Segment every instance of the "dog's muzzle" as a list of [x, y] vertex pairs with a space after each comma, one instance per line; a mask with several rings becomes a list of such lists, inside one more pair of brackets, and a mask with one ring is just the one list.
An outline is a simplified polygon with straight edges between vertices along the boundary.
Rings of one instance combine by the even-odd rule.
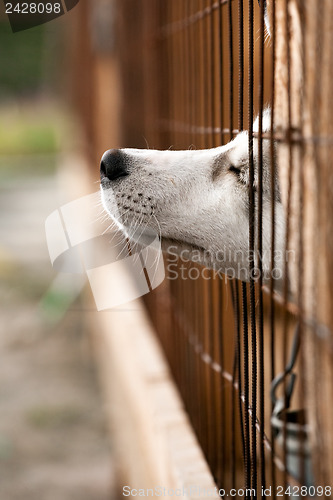
[[115, 149], [110, 149], [103, 154], [100, 165], [100, 176], [101, 180], [105, 179], [109, 179], [110, 181], [114, 181], [121, 177], [126, 177], [129, 173], [126, 168], [126, 156], [121, 150]]

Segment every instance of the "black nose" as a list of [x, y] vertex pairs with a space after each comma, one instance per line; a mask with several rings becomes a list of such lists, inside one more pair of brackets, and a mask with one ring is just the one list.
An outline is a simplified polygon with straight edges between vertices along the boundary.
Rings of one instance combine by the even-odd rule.
[[127, 171], [126, 166], [126, 155], [120, 150], [112, 149], [105, 152], [101, 160], [100, 169], [100, 173], [101, 179], [105, 177], [112, 181], [124, 176], [127, 176], [129, 172]]

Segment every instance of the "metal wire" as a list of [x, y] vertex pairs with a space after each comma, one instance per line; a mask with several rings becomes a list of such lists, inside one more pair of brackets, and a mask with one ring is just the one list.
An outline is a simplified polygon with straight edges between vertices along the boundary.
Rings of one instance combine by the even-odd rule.
[[[262, 497], [260, 489], [272, 485], [272, 498], [276, 497], [276, 484], [287, 485], [305, 481], [305, 464], [301, 479], [293, 478], [287, 466], [287, 420], [283, 421], [283, 446], [277, 443], [270, 422], [274, 407], [269, 398], [270, 383], [287, 364], [290, 340], [297, 317], [301, 332], [311, 331], [316, 338], [326, 329], [315, 313], [307, 316], [304, 296], [306, 260], [304, 249], [306, 238], [304, 231], [300, 231], [298, 240], [297, 303], [290, 303], [289, 286], [292, 274], [287, 261], [284, 268], [285, 282], [282, 295], [277, 293], [273, 279], [268, 285], [263, 283], [264, 214], [263, 195], [265, 167], [264, 146], [269, 143], [270, 240], [270, 269], [272, 274], [275, 264], [277, 204], [280, 196], [278, 182], [278, 149], [281, 145], [287, 153], [288, 175], [284, 201], [287, 222], [285, 250], [289, 248], [292, 238], [291, 220], [295, 183], [299, 186], [297, 207], [300, 227], [307, 223], [304, 213], [306, 202], [302, 194], [306, 189], [305, 173], [297, 165], [306, 163], [305, 152], [313, 152], [318, 169], [316, 182], [322, 186], [320, 155], [323, 147], [332, 150], [333, 136], [317, 122], [312, 122], [313, 133], [305, 133], [304, 121], [298, 122], [292, 113], [293, 65], [289, 0], [271, 0], [270, 42], [265, 45], [265, 5], [249, 0], [146, 0], [139, 15], [135, 42], [129, 30], [122, 40], [131, 39], [130, 49], [145, 53], [144, 75], [131, 67], [134, 58], [125, 53], [122, 72], [126, 80], [125, 93], [131, 104], [143, 94], [141, 107], [123, 104], [129, 146], [146, 147], [140, 139], [143, 135], [157, 148], [210, 148], [224, 144], [245, 127], [248, 131], [249, 190], [248, 196], [249, 218], [249, 284], [233, 282], [229, 285], [209, 272], [209, 278], [169, 280], [163, 290], [156, 290], [145, 300], [190, 418], [217, 485], [226, 489], [233, 487], [253, 488], [257, 493], [251, 498]], [[277, 50], [278, 28], [286, 34], [287, 96], [288, 122], [276, 129], [276, 118], [281, 111], [276, 108], [277, 90]], [[323, 56], [319, 54], [324, 42], [322, 25], [325, 9], [317, 13], [316, 81], [313, 100], [319, 109]], [[306, 392], [304, 377], [308, 361], [303, 353], [297, 369], [303, 381], [299, 393], [303, 397]], [[268, 101], [271, 108], [271, 130], [263, 132], [263, 112]], [[134, 0], [118, 1], [124, 19], [134, 4]], [[153, 86], [157, 102], [153, 106], [147, 101]], [[253, 132], [253, 122], [257, 112], [259, 117], [257, 134]], [[195, 269], [200, 273], [201, 266], [189, 263], [185, 272]], [[138, 88], [128, 82], [137, 74]], [[257, 255], [259, 279], [254, 279]], [[319, 362], [319, 347], [314, 359]], [[304, 81], [308, 71], [303, 67]], [[324, 340], [332, 340], [329, 332]], [[298, 174], [293, 177], [293, 166]], [[140, 107], [143, 118], [137, 112]]]
[[[276, 6], [275, 1], [272, 1], [272, 58], [271, 81], [271, 121], [270, 126], [271, 130], [270, 145], [270, 160], [271, 164], [270, 173], [271, 216], [271, 261], [270, 272], [272, 276], [275, 263], [275, 196], [276, 188], [275, 184], [276, 172], [276, 162], [274, 138], [275, 110], [275, 68], [276, 46]], [[275, 356], [275, 318], [274, 285], [274, 281], [270, 280], [270, 301], [269, 305], [270, 317], [270, 364], [271, 368], [270, 377], [270, 383], [275, 379], [275, 365], [276, 361]], [[276, 476], [274, 462], [275, 450], [274, 429], [271, 425], [271, 434], [272, 452], [270, 457], [272, 496], [274, 500], [276, 497]], [[273, 400], [271, 403], [271, 414], [273, 414], [274, 406]]]
[[[289, 0], [284, 0], [284, 13], [286, 40], [287, 68], [287, 84], [288, 106], [287, 131], [288, 161], [289, 160], [288, 180], [287, 203], [287, 218], [285, 240], [285, 251], [289, 248], [290, 229], [291, 197], [292, 183], [292, 158], [293, 152], [290, 137], [290, 131], [292, 126], [291, 105], [290, 97], [291, 81], [290, 40], [289, 7]], [[284, 304], [283, 339], [283, 366], [287, 366], [287, 350], [288, 328], [289, 317], [287, 313], [288, 291], [289, 269], [289, 265], [287, 260], [284, 261], [285, 267], [284, 273], [285, 278], [283, 294]], [[286, 464], [287, 456], [287, 416], [284, 412], [283, 439], [283, 460]], [[287, 408], [287, 389], [286, 382], [284, 379], [284, 385], [283, 389], [284, 397], [284, 404]], [[285, 470], [283, 478], [283, 484], [285, 490], [288, 484], [287, 471]]]
[[260, 428], [260, 461], [261, 487], [266, 489], [266, 470], [264, 440], [265, 416], [265, 390], [264, 373], [265, 369], [264, 360], [264, 343], [263, 294], [262, 290], [263, 280], [263, 267], [262, 263], [263, 247], [263, 140], [262, 136], [263, 128], [263, 116], [264, 74], [264, 10], [265, 4], [263, 0], [260, 4], [260, 28], [259, 51], [259, 64], [258, 68], [259, 72], [258, 99], [259, 120], [258, 127], [258, 229], [258, 269], [259, 273], [258, 288], [258, 295], [259, 299], [258, 304], [258, 321], [259, 343], [259, 416], [261, 425]]

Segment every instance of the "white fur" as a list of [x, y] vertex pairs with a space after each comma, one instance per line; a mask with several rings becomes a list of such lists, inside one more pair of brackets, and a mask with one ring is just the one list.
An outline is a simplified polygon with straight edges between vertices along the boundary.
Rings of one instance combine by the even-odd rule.
[[[249, 280], [249, 242], [248, 187], [249, 177], [248, 154], [248, 132], [241, 132], [227, 145], [205, 150], [167, 151], [130, 149], [121, 150], [124, 154], [129, 175], [113, 181], [104, 178], [101, 184], [103, 205], [112, 217], [115, 213], [111, 206], [112, 199], [116, 199], [119, 212], [118, 219], [126, 227], [136, 225], [149, 226], [161, 233], [164, 250], [171, 246], [181, 256], [186, 249], [188, 257], [229, 275], [233, 275], [245, 281]], [[263, 262], [264, 280], [268, 279], [270, 270], [271, 228], [270, 159], [270, 141], [263, 139]], [[276, 249], [281, 258], [281, 262], [275, 262], [281, 278], [283, 273], [284, 215], [277, 188], [276, 193]], [[257, 185], [257, 169], [258, 141], [254, 139], [253, 148], [255, 168], [255, 188]], [[270, 113], [267, 109], [263, 115], [263, 130], [268, 132], [270, 125]], [[239, 174], [230, 169], [230, 165], [241, 170]], [[254, 131], [258, 131], [258, 118], [254, 124]], [[257, 210], [255, 215], [257, 227]]]

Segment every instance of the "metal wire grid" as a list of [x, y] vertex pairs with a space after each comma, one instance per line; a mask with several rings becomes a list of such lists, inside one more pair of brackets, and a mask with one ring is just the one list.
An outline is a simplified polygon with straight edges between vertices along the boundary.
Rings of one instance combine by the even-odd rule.
[[[249, 249], [254, 250], [255, 232], [258, 236], [259, 253], [262, 249], [262, 187], [263, 173], [262, 140], [270, 140], [271, 162], [271, 196], [274, 201], [276, 163], [275, 142], [280, 141], [288, 147], [289, 172], [287, 198], [287, 213], [289, 217], [291, 203], [293, 162], [303, 160], [304, 144], [309, 140], [292, 127], [290, 43], [287, 35], [287, 68], [288, 122], [282, 131], [275, 131], [276, 1], [272, 2], [271, 40], [265, 45], [264, 5], [258, 6], [254, 0], [145, 0], [138, 6], [131, 0], [121, 0], [122, 26], [135, 24], [135, 36], [121, 46], [123, 81], [127, 81], [123, 111], [130, 126], [124, 127], [124, 141], [132, 146], [164, 148], [185, 149], [193, 145], [197, 148], [213, 147], [225, 143], [246, 126], [249, 131], [250, 188], [249, 193]], [[225, 488], [243, 487], [257, 491], [251, 498], [262, 498], [261, 489], [271, 485], [274, 499], [277, 485], [304, 484], [305, 467], [303, 458], [301, 477], [298, 481], [287, 472], [286, 425], [283, 432], [283, 447], [276, 445], [270, 419], [274, 406], [269, 393], [271, 380], [287, 366], [291, 341], [297, 321], [301, 339], [310, 322], [305, 319], [303, 300], [303, 201], [301, 188], [299, 194], [298, 283], [298, 301], [296, 305], [288, 302], [288, 262], [285, 268], [286, 281], [282, 296], [275, 295], [272, 281], [269, 287], [263, 287], [261, 280], [247, 284], [234, 281], [226, 283], [206, 270], [206, 279], [189, 279], [192, 272], [202, 273], [200, 266], [182, 263], [184, 279], [170, 280], [147, 298], [147, 305], [165, 351], [191, 421], [218, 486]], [[255, 211], [253, 143], [253, 118], [259, 113], [258, 152], [258, 226], [255, 228]], [[304, 400], [305, 360], [302, 350], [297, 365], [300, 383], [293, 404]], [[262, 134], [262, 112], [266, 101], [271, 105], [271, 133]], [[273, 266], [275, 236], [274, 232], [275, 210], [271, 202], [272, 238], [271, 260]], [[288, 4], [285, 0], [285, 32], [290, 33]], [[298, 186], [304, 187], [303, 171], [298, 168]], [[286, 248], [289, 244], [291, 226], [287, 223]], [[287, 398], [287, 388], [284, 382], [285, 402]], [[128, 28], [124, 30], [127, 38], [131, 33]]]

